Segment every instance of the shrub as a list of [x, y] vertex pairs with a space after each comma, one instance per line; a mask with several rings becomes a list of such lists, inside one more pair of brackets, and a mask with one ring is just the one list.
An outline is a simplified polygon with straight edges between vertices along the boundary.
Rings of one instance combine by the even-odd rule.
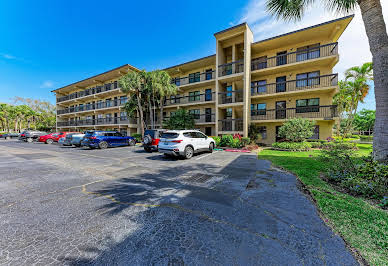
[[252, 142], [257, 143], [261, 141], [262, 139], [262, 134], [261, 132], [262, 128], [263, 127], [256, 124], [250, 124], [248, 130], [248, 136]]
[[323, 145], [321, 142], [309, 142], [312, 148], [322, 148], [322, 144]]
[[373, 136], [369, 136], [361, 135], [359, 137], [361, 141], [373, 141]]
[[233, 141], [233, 136], [231, 135], [223, 135], [221, 138], [221, 143], [220, 141], [221, 146], [231, 146]]
[[288, 140], [291, 142], [300, 142], [304, 141], [312, 136], [315, 124], [315, 121], [311, 121], [303, 118], [296, 118], [286, 121], [279, 129], [279, 136]]
[[322, 144], [322, 148], [328, 150], [334, 149], [337, 150], [337, 149], [342, 150], [357, 150], [358, 148], [355, 143], [345, 142], [329, 142]]
[[360, 137], [360, 135], [351, 135], [351, 138], [359, 139]]
[[231, 145], [229, 145], [233, 148], [240, 148], [241, 146], [241, 142], [239, 138], [234, 138], [232, 141]]
[[246, 137], [242, 137], [241, 140], [241, 145], [244, 147], [248, 145], [249, 143], [250, 145], [250, 138]]
[[221, 138], [218, 136], [213, 136], [215, 137], [211, 137], [215, 140], [216, 147], [219, 147], [221, 142]]
[[133, 133], [135, 134], [131, 134], [133, 135], [131, 136], [135, 138], [137, 142], [142, 142], [142, 135], [137, 133]]
[[286, 150], [293, 151], [306, 151], [311, 149], [311, 144], [307, 142], [276, 142], [272, 144], [272, 147], [276, 149]]

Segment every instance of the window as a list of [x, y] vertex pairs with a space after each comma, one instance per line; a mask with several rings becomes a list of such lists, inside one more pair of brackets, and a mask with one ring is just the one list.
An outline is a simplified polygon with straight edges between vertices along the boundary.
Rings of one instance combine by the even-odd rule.
[[261, 135], [262, 139], [266, 139], [267, 137], [267, 133], [266, 126], [261, 126], [259, 127], [258, 128], [258, 133]]
[[117, 89], [118, 87], [118, 81], [114, 81], [113, 86], [114, 89]]
[[225, 75], [229, 75], [232, 74], [232, 64], [229, 64], [225, 66]]
[[200, 80], [200, 72], [195, 72], [197, 73], [193, 73], [189, 74], [189, 83], [199, 82]]
[[255, 116], [256, 115], [266, 115], [266, 103], [260, 103], [258, 104], [251, 104], [251, 115]]
[[262, 69], [267, 68], [267, 56], [263, 56], [263, 57], [256, 58], [252, 60], [252, 62], [251, 69], [254, 70]]
[[206, 89], [205, 92], [205, 101], [212, 101], [212, 89]]
[[122, 105], [126, 103], [127, 101], [127, 97], [125, 96], [120, 96], [120, 105]]
[[193, 115], [194, 120], [195, 119], [199, 119], [200, 117], [200, 110], [198, 109], [191, 109], [193, 110], [189, 110], [189, 114]]
[[114, 136], [118, 137], [122, 137], [121, 133], [117, 132], [113, 133], [114, 135]]
[[316, 72], [312, 72], [297, 74], [296, 77], [296, 87], [302, 87], [318, 85], [320, 84], [320, 71], [314, 71]]
[[111, 107], [112, 105], [111, 99], [109, 98], [110, 99], [106, 99], [105, 102], [105, 107]]
[[192, 132], [192, 133], [195, 137], [196, 138], [206, 138], [206, 137], [203, 133], [199, 132]]
[[212, 69], [207, 69], [205, 73], [206, 73], [206, 80], [211, 80], [213, 78], [212, 75], [213, 71], [212, 73]]
[[172, 104], [181, 102], [180, 101], [180, 95], [178, 95], [180, 94], [176, 95], [170, 97], [170, 103]]
[[210, 127], [205, 127], [205, 133], [207, 136], [211, 136], [212, 134], [212, 128]]
[[267, 87], [266, 80], [261, 80], [259, 81], [255, 81], [251, 82], [251, 94], [262, 93], [266, 93], [267, 91]]
[[111, 83], [107, 83], [109, 84], [105, 84], [104, 87], [105, 91], [107, 91], [111, 90]]
[[277, 93], [281, 92], [285, 92], [286, 90], [286, 76], [280, 76], [282, 77], [277, 77], [276, 80], [276, 91]]
[[199, 101], [200, 99], [200, 91], [196, 91], [192, 92], [189, 92], [189, 102]]
[[127, 117], [127, 113], [125, 111], [121, 111], [123, 112], [120, 112], [120, 117]]
[[171, 111], [170, 113], [170, 117], [174, 116], [176, 113], [175, 111]]
[[176, 86], [180, 86], [180, 79], [181, 78], [177, 77], [172, 79], [172, 83], [176, 85]]
[[315, 44], [303, 47], [297, 48], [297, 52], [296, 59], [297, 62], [317, 58], [321, 57], [320, 56], [320, 44], [318, 43], [316, 44]]
[[297, 100], [296, 103], [296, 113], [300, 113], [315, 112], [319, 112], [319, 98], [313, 98], [311, 99], [307, 99]]
[[314, 129], [313, 134], [310, 138], [311, 139], [319, 139], [319, 125], [316, 125]]
[[231, 118], [232, 116], [232, 108], [226, 108], [226, 112], [225, 110], [226, 113], [225, 114], [226, 118]]
[[276, 58], [276, 64], [277, 66], [282, 65], [288, 64], [287, 63], [287, 51], [281, 51], [283, 52], [278, 52]]
[[232, 97], [232, 93], [233, 89], [232, 85], [230, 85], [226, 87], [227, 94], [225, 95], [228, 97]]

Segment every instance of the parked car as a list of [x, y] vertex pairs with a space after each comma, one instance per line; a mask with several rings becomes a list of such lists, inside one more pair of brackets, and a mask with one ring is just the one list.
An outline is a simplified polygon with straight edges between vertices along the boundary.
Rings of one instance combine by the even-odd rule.
[[170, 130], [163, 133], [158, 146], [159, 152], [166, 154], [165, 155], [180, 156], [189, 159], [196, 153], [203, 151], [207, 151], [212, 152], [215, 147], [215, 142], [213, 138], [207, 136], [201, 132], [197, 130]]
[[70, 133], [66, 134], [66, 136], [63, 143], [64, 146], [70, 146], [74, 145], [72, 143], [72, 137], [75, 135], [82, 135], [82, 139], [84, 135], [84, 134], [79, 132], [74, 132], [76, 133]]
[[18, 133], [4, 133], [6, 134], [2, 134], [0, 137], [5, 139], [8, 140], [14, 138], [18, 138], [20, 134]]
[[55, 132], [57, 133], [52, 133], [47, 135], [41, 136], [39, 138], [39, 142], [43, 142], [47, 144], [52, 144], [54, 142], [59, 142], [57, 141], [61, 138], [67, 137], [65, 136], [69, 133], [75, 133], [73, 132]]
[[63, 145], [64, 141], [65, 141], [65, 137], [63, 137], [58, 140], [58, 144]]
[[47, 133], [46, 132], [38, 131], [28, 131], [30, 130], [23, 132], [24, 133], [20, 135], [19, 139], [30, 143], [31, 142], [36, 141], [38, 140], [40, 136], [47, 135]]
[[165, 129], [146, 129], [144, 135], [143, 140], [143, 144], [144, 150], [148, 152], [157, 151], [158, 149], [158, 145], [160, 140], [160, 136], [167, 130]]
[[120, 132], [116, 131], [86, 131], [84, 139], [82, 143], [83, 146], [87, 146], [90, 148], [97, 148], [104, 149], [109, 147], [120, 146], [133, 146], [137, 143], [134, 137], [127, 136], [123, 136]]
[[81, 143], [84, 138], [85, 134], [83, 133], [79, 133], [77, 134], [73, 134], [70, 136], [71, 140], [71, 145], [73, 145], [77, 147], [81, 147]]

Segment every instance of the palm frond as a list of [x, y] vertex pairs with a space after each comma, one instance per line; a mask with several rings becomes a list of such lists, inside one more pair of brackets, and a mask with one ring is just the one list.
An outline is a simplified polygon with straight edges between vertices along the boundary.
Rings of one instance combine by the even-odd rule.
[[348, 14], [354, 11], [357, 5], [358, 5], [357, 0], [325, 0], [324, 2], [325, 6], [328, 10], [333, 11], [340, 14]]
[[295, 21], [299, 20], [302, 18], [307, 7], [308, 7], [316, 0], [267, 0], [266, 7], [267, 7], [267, 11], [277, 18], [278, 19], [282, 19], [288, 21], [294, 20]]

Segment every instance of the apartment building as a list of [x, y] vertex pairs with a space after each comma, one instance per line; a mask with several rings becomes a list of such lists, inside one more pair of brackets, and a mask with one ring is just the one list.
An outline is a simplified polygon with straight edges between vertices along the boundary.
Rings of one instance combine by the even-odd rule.
[[[196, 126], [207, 135], [240, 134], [247, 137], [249, 125], [255, 124], [261, 133], [262, 143], [270, 144], [278, 139], [277, 133], [279, 128], [288, 118], [302, 117], [317, 121], [313, 138], [324, 139], [332, 135], [332, 127], [338, 119], [337, 109], [331, 101], [338, 88], [338, 74], [333, 72], [333, 67], [339, 62], [338, 47], [338, 40], [354, 16], [349, 16], [263, 40], [254, 42], [252, 32], [246, 22], [214, 34], [216, 42], [216, 54], [164, 69], [171, 75], [173, 81], [179, 88], [179, 93], [166, 99], [164, 105], [164, 117], [169, 117], [180, 108], [184, 108], [194, 115]], [[56, 90], [58, 114], [57, 125], [59, 129], [112, 128], [130, 133], [138, 131], [136, 119], [127, 119], [120, 106], [126, 99], [117, 84], [117, 79], [128, 71], [137, 69], [129, 64]]]

